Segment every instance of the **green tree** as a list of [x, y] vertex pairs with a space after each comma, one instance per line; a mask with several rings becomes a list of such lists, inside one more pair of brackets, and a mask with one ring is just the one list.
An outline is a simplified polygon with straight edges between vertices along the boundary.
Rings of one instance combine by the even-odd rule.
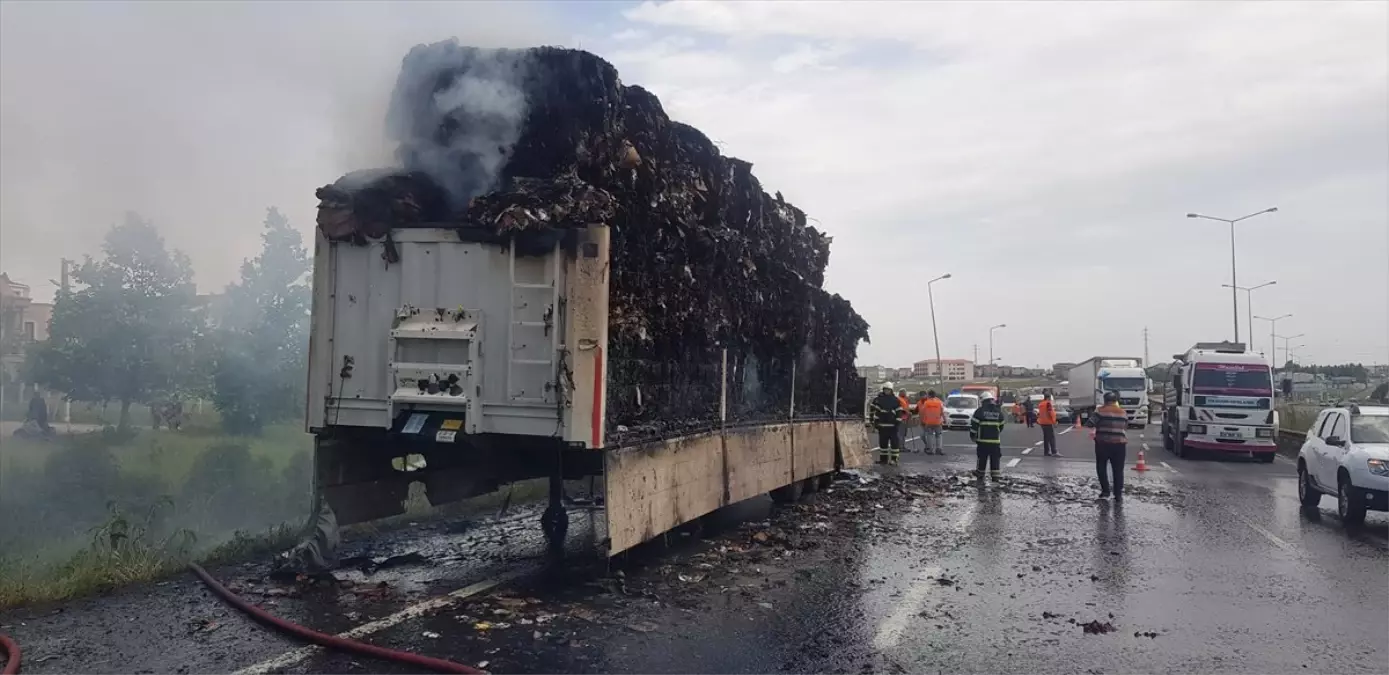
[[114, 401], [120, 404], [119, 428], [129, 430], [131, 403], [143, 403], [178, 392], [193, 364], [194, 350], [203, 323], [198, 310], [191, 263], [182, 252], [168, 249], [155, 226], [131, 212], [122, 224], [111, 227], [104, 240], [100, 260], [89, 256], [73, 270], [74, 289], [57, 295], [48, 341], [36, 351], [30, 366], [37, 382], [65, 393], [72, 400], [103, 403]]
[[240, 280], [227, 288], [221, 316], [216, 318], [217, 330], [213, 376], [213, 399], [229, 432], [257, 434], [264, 426], [302, 413], [303, 405], [310, 300], [309, 259], [300, 233], [292, 228], [286, 218], [273, 207], [268, 210], [262, 235], [263, 248], [258, 256], [243, 263]]

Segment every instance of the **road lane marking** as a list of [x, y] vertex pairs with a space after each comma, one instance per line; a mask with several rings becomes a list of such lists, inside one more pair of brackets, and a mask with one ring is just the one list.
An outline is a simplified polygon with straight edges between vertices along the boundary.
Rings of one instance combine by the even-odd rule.
[[1033, 449], [1034, 448], [1030, 447], [1022, 450], [1022, 454], [1025, 455], [1029, 454]]
[[904, 594], [901, 600], [880, 627], [873, 641], [875, 649], [882, 650], [897, 646], [903, 637], [908, 623], [917, 612], [930, 590], [931, 586], [937, 584], [933, 578], [942, 572], [941, 568], [932, 566], [924, 569], [913, 581]]
[[[395, 626], [407, 621], [450, 606], [461, 600], [487, 591], [529, 573], [530, 568], [506, 573], [462, 588], [445, 595], [429, 599], [377, 620], [366, 623], [341, 633], [336, 637], [357, 640]], [[325, 650], [317, 646], [308, 646], [295, 649], [263, 662], [235, 671], [233, 675], [262, 675], [292, 666]]]
[[1009, 461], [1006, 466], [1009, 468], [1015, 467], [1020, 463], [1021, 459], [1019, 456], [1018, 458], [1014, 458]]
[[1169, 470], [1174, 473], [1180, 473], [1180, 472], [1164, 461], [1158, 462], [1163, 466]]
[[1069, 426], [1056, 434], [1059, 435], [1057, 436], [1064, 435], [1071, 432], [1074, 428]]
[[[897, 646], [901, 641], [910, 622], [918, 613], [926, 597], [933, 587], [939, 586], [936, 577], [940, 576], [943, 570], [936, 565], [924, 569], [915, 577], [901, 599], [880, 626], [874, 637], [873, 644], [876, 650], [886, 650]], [[962, 534], [978, 512], [978, 502], [973, 502], [970, 508], [957, 519], [953, 528], [957, 534]]]
[[1292, 545], [1261, 526], [1242, 516], [1236, 517], [1243, 522], [1254, 531], [1262, 535], [1277, 547], [1291, 554], [1296, 554], [1296, 548]]

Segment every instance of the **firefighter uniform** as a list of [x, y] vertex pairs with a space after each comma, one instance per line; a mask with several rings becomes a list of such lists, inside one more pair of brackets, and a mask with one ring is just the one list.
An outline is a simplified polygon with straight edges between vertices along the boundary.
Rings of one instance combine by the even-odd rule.
[[878, 432], [878, 460], [880, 464], [897, 464], [901, 449], [897, 432], [900, 423], [901, 403], [891, 390], [891, 386], [887, 386], [870, 402], [870, 412], [875, 426]]
[[1000, 464], [1001, 460], [1001, 438], [1005, 420], [1005, 414], [992, 396], [985, 395], [980, 408], [975, 411], [970, 422], [970, 437], [976, 443], [977, 461], [975, 476], [982, 482], [984, 478], [984, 471], [987, 463], [990, 470], [990, 479], [998, 482], [1001, 478]]

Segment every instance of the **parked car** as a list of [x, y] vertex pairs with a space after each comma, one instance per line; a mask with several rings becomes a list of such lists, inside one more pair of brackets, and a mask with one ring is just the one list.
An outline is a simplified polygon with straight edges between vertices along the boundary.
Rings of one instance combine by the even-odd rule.
[[1337, 498], [1337, 511], [1346, 525], [1363, 522], [1367, 510], [1389, 511], [1389, 406], [1352, 405], [1322, 410], [1311, 428], [1298, 455], [1299, 499], [1305, 507], [1316, 508], [1324, 494], [1334, 494]]
[[1062, 400], [1060, 401], [1054, 401], [1054, 405], [1058, 424], [1074, 424], [1074, 414], [1069, 405], [1069, 401]]
[[945, 428], [950, 429], [960, 429], [969, 430], [970, 422], [974, 412], [980, 405], [980, 398], [972, 394], [952, 394], [947, 397], [944, 403], [945, 413]]

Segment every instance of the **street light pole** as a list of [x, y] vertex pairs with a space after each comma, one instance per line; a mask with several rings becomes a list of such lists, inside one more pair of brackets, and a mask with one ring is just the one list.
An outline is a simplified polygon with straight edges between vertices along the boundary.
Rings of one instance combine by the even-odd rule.
[[1251, 354], [1254, 350], [1253, 336], [1254, 334], [1253, 328], [1252, 299], [1252, 291], [1269, 286], [1274, 285], [1278, 282], [1275, 280], [1251, 287], [1234, 286], [1230, 284], [1222, 284], [1222, 287], [1232, 287], [1246, 292], [1246, 306], [1248, 317], [1249, 343], [1249, 351]]
[[[1255, 316], [1254, 318], [1265, 320], [1270, 322], [1270, 364], [1272, 368], [1276, 368], [1276, 323], [1280, 320], [1292, 317], [1290, 313], [1271, 318], [1260, 316]], [[1252, 326], [1251, 328], [1251, 337], [1252, 335]]]
[[[990, 359], [989, 363], [992, 369], [996, 369], [994, 357], [994, 341], [993, 339], [995, 330], [1006, 327], [1006, 324], [999, 324], [989, 328], [989, 355]], [[995, 375], [995, 380], [998, 378]]]
[[928, 298], [930, 309], [936, 360], [938, 383], [938, 387], [944, 388], [943, 381], [944, 383], [937, 327], [934, 309], [934, 303], [932, 285], [938, 281], [949, 279], [952, 275], [948, 273], [927, 282]]
[[1290, 358], [1290, 349], [1289, 345], [1291, 340], [1298, 338], [1303, 337], [1307, 334], [1299, 334], [1292, 336], [1274, 336], [1285, 341], [1285, 357]]
[[1234, 219], [1226, 219], [1195, 213], [1187, 213], [1188, 218], [1206, 219], [1215, 221], [1228, 223], [1230, 227], [1231, 243], [1231, 261], [1232, 277], [1231, 281], [1232, 299], [1232, 317], [1234, 325], [1234, 341], [1239, 342], [1238, 310], [1237, 305], [1237, 283], [1235, 245], [1235, 223], [1263, 214], [1276, 212], [1278, 207], [1272, 207], [1264, 210]]

